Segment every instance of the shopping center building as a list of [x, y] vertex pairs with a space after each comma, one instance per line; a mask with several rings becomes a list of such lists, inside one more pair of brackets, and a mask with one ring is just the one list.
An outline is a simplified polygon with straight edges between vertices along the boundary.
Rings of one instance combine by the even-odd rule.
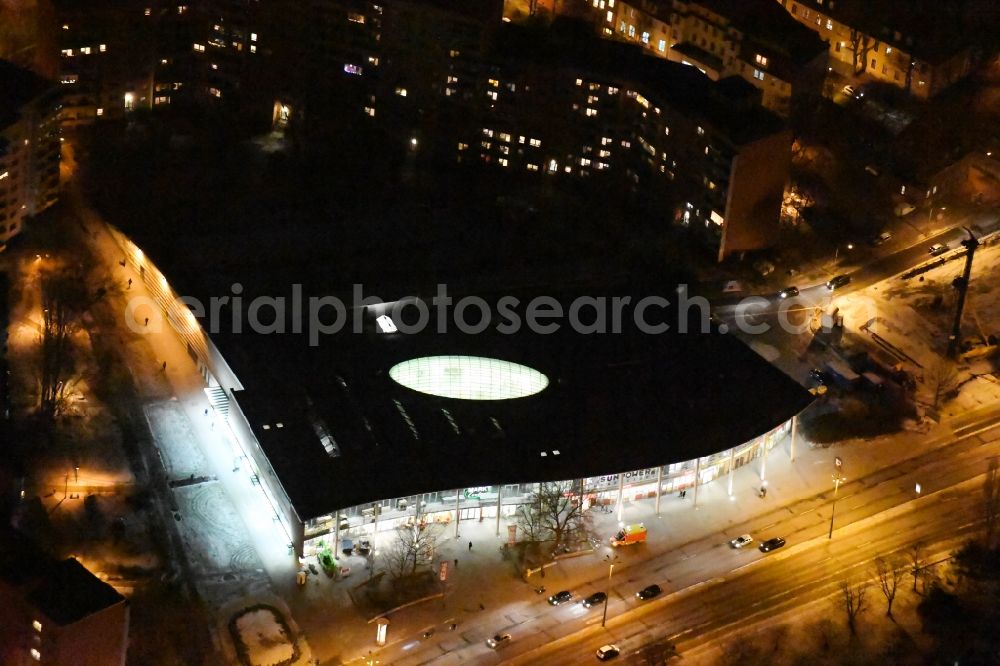
[[[619, 514], [626, 503], [645, 499], [659, 507], [659, 495], [716, 481], [753, 460], [763, 458], [786, 435], [794, 437], [794, 417], [810, 403], [810, 394], [732, 335], [720, 333], [697, 304], [684, 311], [656, 300], [637, 306], [653, 292], [616, 290], [585, 294], [562, 292], [546, 293], [547, 305], [569, 313], [573, 302], [586, 303], [550, 333], [527, 326], [526, 310], [540, 291], [484, 296], [482, 302], [494, 314], [502, 297], [519, 299], [514, 311], [524, 324], [517, 330], [503, 330], [497, 317], [478, 332], [462, 332], [451, 317], [440, 331], [435, 309], [421, 332], [408, 332], [420, 308], [396, 303], [346, 308], [350, 321], [341, 331], [309, 341], [307, 332], [290, 325], [285, 335], [210, 330], [198, 309], [179, 300], [164, 274], [128, 238], [115, 232], [127, 262], [138, 273], [202, 372], [209, 400], [231, 429], [234, 454], [264, 492], [289, 541], [300, 555], [310, 553], [323, 542], [336, 542], [345, 528], [353, 535], [387, 531], [409, 521], [456, 523], [493, 520], [497, 533], [507, 535], [506, 524], [541, 482], [565, 482], [566, 491], [581, 495], [586, 505], [611, 505]], [[606, 332], [579, 332], [581, 324], [596, 324], [595, 312], [616, 297], [631, 299], [622, 310], [620, 332], [614, 332], [614, 312], [605, 321]], [[464, 319], [476, 324], [480, 307], [467, 307]], [[679, 302], [672, 287], [656, 294]], [[653, 334], [647, 328], [662, 324], [670, 330]]]

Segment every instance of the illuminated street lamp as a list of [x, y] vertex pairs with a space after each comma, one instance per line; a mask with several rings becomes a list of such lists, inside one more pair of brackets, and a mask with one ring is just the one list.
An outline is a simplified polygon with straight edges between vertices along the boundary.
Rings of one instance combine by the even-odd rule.
[[617, 555], [606, 555], [604, 559], [609, 563], [609, 576], [606, 595], [605, 595], [603, 612], [601, 626], [605, 627], [607, 614], [608, 602], [611, 590], [611, 579], [614, 567], [619, 558]]
[[829, 527], [828, 539], [832, 539], [832, 534], [833, 530], [836, 504], [837, 496], [840, 484], [846, 481], [846, 477], [842, 476], [840, 469], [840, 460], [838, 457], [837, 471], [833, 477], [835, 488], [831, 512], [830, 529]]

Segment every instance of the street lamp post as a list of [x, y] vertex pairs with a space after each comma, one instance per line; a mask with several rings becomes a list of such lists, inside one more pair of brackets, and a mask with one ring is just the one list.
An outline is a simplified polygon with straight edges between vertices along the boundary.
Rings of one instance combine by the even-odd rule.
[[601, 626], [605, 628], [609, 597], [611, 590], [611, 580], [614, 566], [618, 559], [617, 555], [612, 556], [610, 555], [605, 555], [605, 561], [609, 563], [609, 576], [606, 595], [605, 595], [603, 612]]
[[832, 539], [832, 534], [834, 523], [835, 512], [837, 496], [839, 489], [839, 485], [846, 479], [838, 472], [834, 477], [835, 491], [833, 499], [830, 524], [828, 536], [828, 539]]

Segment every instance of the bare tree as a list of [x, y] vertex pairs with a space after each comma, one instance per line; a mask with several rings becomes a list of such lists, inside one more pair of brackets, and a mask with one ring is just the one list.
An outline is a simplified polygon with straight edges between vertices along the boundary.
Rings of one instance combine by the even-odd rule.
[[902, 564], [893, 559], [886, 558], [879, 556], [874, 560], [876, 579], [881, 590], [887, 601], [887, 608], [886, 615], [892, 619], [892, 608], [895, 597], [897, 593], [899, 583], [905, 575], [906, 569]]
[[997, 542], [998, 522], [1000, 522], [1000, 477], [998, 477], [998, 463], [996, 458], [990, 458], [987, 473], [983, 485], [983, 505], [985, 529], [985, 544], [988, 549], [996, 548]]
[[853, 584], [845, 580], [840, 583], [843, 607], [847, 616], [848, 627], [852, 635], [856, 635], [856, 620], [867, 607], [867, 602], [866, 598], [868, 586], [867, 582]]
[[551, 541], [553, 551], [557, 552], [561, 546], [575, 538], [582, 540], [592, 535], [590, 515], [583, 511], [582, 502], [576, 501], [573, 492], [566, 492], [561, 484], [549, 482], [539, 483], [538, 490], [533, 494], [528, 502], [518, 507], [517, 522], [520, 530], [530, 542]]
[[907, 554], [910, 567], [910, 573], [913, 579], [913, 592], [917, 592], [917, 584], [918, 580], [921, 576], [921, 572], [923, 567], [924, 549], [924, 544], [919, 541], [910, 546], [907, 551]]
[[40, 386], [40, 413], [47, 418], [54, 418], [58, 413], [68, 380], [74, 369], [74, 352], [73, 337], [78, 330], [81, 317], [89, 305], [89, 297], [86, 290], [86, 282], [78, 275], [68, 272], [53, 272], [43, 276], [41, 281], [42, 323], [40, 338], [39, 382]]
[[440, 524], [428, 524], [422, 528], [416, 525], [398, 527], [395, 533], [395, 539], [386, 547], [379, 550], [381, 566], [395, 582], [413, 575], [422, 567], [429, 566], [433, 561], [434, 555], [441, 535]]
[[874, 39], [855, 29], [851, 29], [850, 34], [850, 40], [853, 53], [853, 64], [855, 74], [860, 74], [865, 71], [867, 64], [867, 57], [874, 44]]

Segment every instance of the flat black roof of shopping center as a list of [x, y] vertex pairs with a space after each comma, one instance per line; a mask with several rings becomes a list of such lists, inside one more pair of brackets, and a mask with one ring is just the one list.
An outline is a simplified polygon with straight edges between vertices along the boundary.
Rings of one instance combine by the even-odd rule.
[[[371, 501], [471, 486], [581, 478], [679, 462], [725, 450], [771, 430], [802, 410], [812, 399], [806, 391], [731, 335], [670, 333], [648, 336], [627, 325], [623, 334], [577, 334], [566, 325], [554, 334], [484, 332], [480, 334], [378, 334], [368, 313], [363, 334], [341, 333], [312, 348], [291, 336], [243, 336], [220, 341], [223, 352], [246, 389], [234, 395], [302, 520]], [[389, 377], [389, 368], [404, 360], [436, 355], [464, 355], [496, 358], [529, 366], [548, 376], [549, 386], [533, 396], [501, 401], [476, 401], [439, 398], [404, 388]], [[337, 444], [338, 456], [329, 455], [319, 439], [324, 431]]]

